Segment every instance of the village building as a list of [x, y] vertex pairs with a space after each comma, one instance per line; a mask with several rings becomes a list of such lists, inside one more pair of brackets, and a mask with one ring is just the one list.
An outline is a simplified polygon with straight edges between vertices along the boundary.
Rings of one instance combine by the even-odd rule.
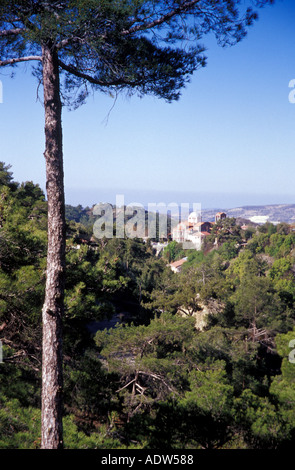
[[194, 230], [196, 230], [202, 233], [205, 232], [210, 233], [211, 230], [213, 226], [213, 223], [211, 222], [199, 222], [194, 226]]
[[173, 241], [177, 241], [178, 243], [182, 243], [186, 241], [187, 237], [187, 235], [193, 228], [193, 224], [189, 223], [188, 221], [184, 221], [177, 224], [175, 228], [173, 229], [172, 233], [172, 237]]
[[217, 223], [218, 221], [226, 218], [226, 213], [222, 212], [217, 212], [215, 216], [215, 222]]
[[[172, 237], [173, 241], [180, 243], [190, 242], [194, 249], [200, 250], [205, 237], [209, 235], [214, 225], [214, 222], [204, 221], [204, 223], [201, 219], [201, 215], [197, 213], [193, 212], [188, 216], [188, 221], [183, 221], [176, 225], [172, 232]], [[225, 219], [227, 215], [223, 212], [218, 212], [215, 216], [215, 222]]]
[[192, 225], [193, 226], [198, 223], [201, 222], [201, 214], [198, 212], [191, 212], [188, 217], [188, 223]]
[[173, 272], [177, 273], [181, 272], [182, 268], [182, 266], [187, 260], [187, 258], [186, 257], [174, 262], [173, 262], [169, 264], [170, 267]]

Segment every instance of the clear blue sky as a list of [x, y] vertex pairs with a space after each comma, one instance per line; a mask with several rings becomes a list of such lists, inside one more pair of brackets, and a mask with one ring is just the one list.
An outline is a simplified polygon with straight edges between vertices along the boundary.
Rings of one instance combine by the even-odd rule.
[[[295, 105], [289, 102], [289, 81], [295, 78], [295, 0], [277, 0], [275, 4], [259, 10], [259, 20], [251, 27], [247, 36], [241, 43], [226, 49], [217, 46], [214, 39], [204, 37], [202, 41], [207, 49], [207, 66], [195, 73], [179, 101], [171, 104], [152, 97], [138, 98], [120, 96], [110, 114], [115, 99], [98, 93], [89, 99], [87, 104], [75, 111], [63, 111], [64, 158], [66, 202], [70, 204], [92, 205], [100, 201], [115, 202], [116, 194], [124, 194], [126, 203], [170, 202], [201, 203], [202, 208], [226, 208], [249, 205], [280, 203], [295, 203]], [[44, 119], [42, 105], [36, 100], [37, 84], [28, 64], [17, 68], [14, 80], [10, 79], [9, 70], [2, 69], [0, 77], [3, 88], [3, 101], [0, 105], [0, 126], [1, 160], [12, 165], [15, 180], [20, 182], [30, 180], [45, 188], [44, 138]]]

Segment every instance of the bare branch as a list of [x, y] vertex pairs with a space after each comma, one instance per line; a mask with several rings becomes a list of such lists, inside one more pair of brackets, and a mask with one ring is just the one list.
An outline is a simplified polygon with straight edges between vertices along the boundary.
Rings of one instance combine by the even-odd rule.
[[16, 63], [22, 62], [29, 61], [33, 60], [42, 61], [42, 57], [40, 56], [25, 56], [27, 57], [23, 57], [8, 59], [9, 60], [0, 61], [0, 66], [13, 65]]
[[159, 375], [151, 373], [144, 371], [138, 371], [139, 374], [142, 374], [156, 379], [162, 382], [169, 390], [169, 391], [173, 392], [174, 391], [173, 388], [171, 388], [169, 384], [167, 384], [165, 380]]
[[0, 32], [0, 37], [5, 36], [13, 35], [17, 35], [24, 31], [26, 29], [24, 28], [16, 28], [12, 29], [2, 30]]
[[135, 378], [129, 382], [121, 388], [117, 390], [116, 389], [116, 393], [120, 392], [121, 391], [127, 387], [131, 384], [135, 382], [136, 380], [136, 378]]

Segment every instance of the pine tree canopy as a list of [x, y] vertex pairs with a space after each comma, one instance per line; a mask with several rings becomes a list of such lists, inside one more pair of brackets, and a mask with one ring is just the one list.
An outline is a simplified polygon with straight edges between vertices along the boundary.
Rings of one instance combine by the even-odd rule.
[[[22, 1], [13, 2], [3, 0], [0, 6], [0, 66], [8, 65], [13, 66], [21, 62], [32, 60], [37, 62], [36, 70], [41, 69], [42, 53], [42, 44], [56, 49], [62, 78], [62, 92], [64, 104], [78, 105], [84, 102], [91, 89], [103, 91], [114, 89], [118, 91], [123, 89], [129, 93], [152, 94], [168, 101], [177, 99], [182, 88], [196, 69], [205, 65], [204, 47], [199, 42], [204, 35], [210, 32], [214, 33], [220, 45], [231, 45], [241, 40], [246, 34], [246, 29], [258, 16], [250, 7], [242, 12], [239, 7], [240, 1], [224, 0], [194, 0], [190, 1], [180, 0], [112, 0]], [[275, 0], [255, 0], [254, 4], [260, 7]]]

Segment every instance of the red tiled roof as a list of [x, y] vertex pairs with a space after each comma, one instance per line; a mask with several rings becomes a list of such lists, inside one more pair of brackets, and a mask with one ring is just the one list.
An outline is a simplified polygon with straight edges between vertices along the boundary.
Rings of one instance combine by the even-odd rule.
[[200, 226], [204, 224], [208, 224], [212, 225], [212, 222], [206, 221], [202, 221], [204, 222], [199, 222], [194, 225], [196, 226]]
[[170, 263], [171, 268], [172, 267], [175, 267], [176, 268], [180, 266], [185, 262], [188, 260], [185, 258], [182, 259], [177, 261], [176, 261], [172, 263]]

